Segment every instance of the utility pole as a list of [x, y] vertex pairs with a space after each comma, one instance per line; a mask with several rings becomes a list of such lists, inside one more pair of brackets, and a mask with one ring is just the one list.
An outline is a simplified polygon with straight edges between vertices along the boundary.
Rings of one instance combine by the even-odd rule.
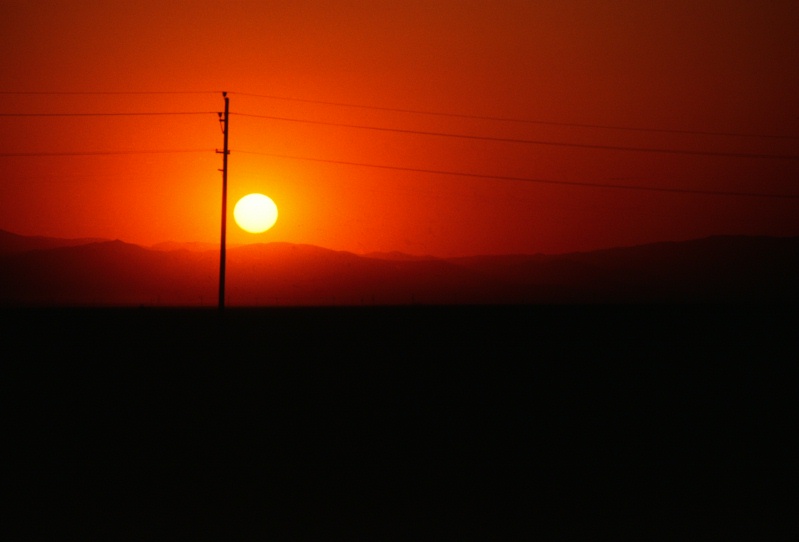
[[223, 151], [215, 151], [223, 154], [222, 181], [222, 206], [221, 229], [220, 262], [218, 307], [221, 312], [224, 308], [225, 304], [225, 282], [226, 260], [226, 239], [227, 207], [227, 183], [228, 161], [229, 150], [228, 147], [229, 125], [229, 98], [226, 92], [223, 92], [224, 104], [224, 113], [219, 113], [219, 120], [222, 125], [223, 137]]

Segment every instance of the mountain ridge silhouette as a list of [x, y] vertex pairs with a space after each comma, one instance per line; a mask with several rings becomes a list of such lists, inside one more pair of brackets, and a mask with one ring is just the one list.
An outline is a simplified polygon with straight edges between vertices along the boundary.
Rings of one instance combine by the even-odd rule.
[[[446, 258], [407, 255], [396, 252], [359, 255], [306, 244], [266, 243], [235, 246], [228, 249], [227, 302], [233, 306], [296, 305], [514, 304], [547, 303], [654, 303], [750, 302], [793, 303], [799, 301], [799, 237], [734, 236], [729, 235], [677, 242], [664, 242], [554, 255], [536, 254], [492, 255]], [[0, 230], [0, 305], [34, 305], [212, 306], [216, 303], [219, 258], [217, 250], [200, 250], [197, 245], [174, 243], [149, 248], [117, 240], [27, 237]]]

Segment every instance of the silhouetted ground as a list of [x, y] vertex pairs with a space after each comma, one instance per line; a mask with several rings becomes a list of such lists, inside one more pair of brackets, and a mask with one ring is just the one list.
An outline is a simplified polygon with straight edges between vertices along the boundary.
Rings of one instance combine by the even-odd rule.
[[264, 539], [321, 540], [336, 536], [380, 540], [486, 539], [587, 540], [604, 533], [624, 540], [793, 540], [799, 533], [798, 345], [795, 308], [736, 306], [590, 306], [336, 308], [207, 310], [105, 309], [4, 310], [3, 410], [6, 421], [2, 483], [16, 505], [3, 513], [6, 527], [20, 523], [29, 540]]

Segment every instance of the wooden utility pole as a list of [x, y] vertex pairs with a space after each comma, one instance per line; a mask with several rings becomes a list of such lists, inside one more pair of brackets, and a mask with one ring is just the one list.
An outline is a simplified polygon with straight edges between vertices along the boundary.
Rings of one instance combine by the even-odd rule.
[[220, 262], [218, 307], [221, 312], [225, 308], [225, 282], [226, 260], [226, 244], [227, 200], [227, 182], [228, 160], [229, 151], [228, 146], [229, 124], [229, 98], [226, 92], [223, 92], [224, 104], [224, 114], [219, 114], [223, 133], [223, 151], [215, 151], [223, 154], [222, 183], [222, 206], [221, 229]]

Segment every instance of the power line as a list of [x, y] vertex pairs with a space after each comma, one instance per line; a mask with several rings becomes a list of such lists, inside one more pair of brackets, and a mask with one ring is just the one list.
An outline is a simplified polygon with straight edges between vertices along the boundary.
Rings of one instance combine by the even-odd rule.
[[[554, 141], [499, 137], [394, 128], [313, 120], [298, 119], [286, 117], [243, 113], [232, 113], [239, 116], [282, 121], [418, 135], [511, 143], [556, 146], [592, 149], [747, 158], [757, 158], [799, 160], [798, 155], [787, 155], [688, 150], [574, 143]], [[426, 169], [304, 157], [252, 151], [237, 151], [242, 153], [335, 164], [441, 175], [586, 187], [709, 195], [794, 199], [799, 199], [799, 195], [750, 192], [718, 191], [569, 181], [562, 181], [524, 177], [491, 175], [443, 170]], [[0, 157], [92, 156], [100, 155], [166, 154], [171, 153], [209, 153], [212, 149], [157, 149], [153, 150], [36, 152], [0, 153]], [[217, 112], [152, 112], [42, 113], [0, 113], [0, 117], [50, 117], [192, 115], [220, 114]], [[29, 93], [0, 91], [0, 94], [168, 94], [211, 93], [207, 92], [37, 92]], [[369, 107], [331, 102], [321, 102], [310, 100], [296, 100], [354, 107]], [[428, 114], [438, 113], [386, 108], [372, 108]], [[473, 116], [440, 113], [444, 116], [462, 116], [474, 118], [489, 118]], [[239, 93], [245, 95], [267, 97], [271, 96]], [[491, 118], [493, 120], [517, 120], [513, 119]], [[553, 123], [568, 126], [579, 126], [563, 123]]]
[[105, 155], [122, 155], [145, 154], [191, 153], [207, 153], [214, 152], [214, 149], [158, 149], [154, 150], [129, 150], [107, 151], [83, 151], [51, 152], [5, 153], [0, 153], [0, 157], [35, 157], [58, 156], [82, 156]]
[[180, 115], [205, 115], [212, 114], [216, 116], [217, 112], [205, 111], [207, 112], [107, 112], [85, 113], [0, 113], [0, 117], [77, 117], [100, 116], [157, 116]]
[[[799, 136], [791, 136], [771, 134], [756, 134], [737, 132], [707, 131], [678, 129], [647, 128], [628, 126], [585, 123], [572, 123], [499, 116], [480, 115], [369, 105], [346, 102], [306, 99], [293, 97], [240, 92], [229, 92], [228, 94], [302, 103], [306, 103], [373, 110], [445, 117], [527, 124], [625, 131], [698, 135], [774, 139], [799, 140]], [[221, 94], [222, 90], [189, 90], [185, 91], [0, 91], [0, 95], [176, 95]]]
[[223, 91], [0, 91], [0, 95], [163, 95], [186, 94], [218, 94]]
[[[580, 148], [610, 150], [633, 152], [643, 152], [728, 157], [794, 160], [799, 160], [799, 156], [793, 155], [782, 155], [755, 153], [734, 153], [714, 151], [695, 151], [679, 149], [668, 149], [648, 147], [635, 147], [588, 144], [486, 136], [391, 128], [343, 123], [337, 123], [275, 116], [259, 115], [243, 113], [233, 113], [239, 116], [293, 122], [341, 127], [423, 135], [499, 142]], [[91, 117], [114, 116], [159, 116], [182, 115], [217, 115], [219, 112], [203, 111], [201, 112], [129, 112], [63, 113], [0, 113], [0, 117]]]
[[598, 129], [605, 129], [625, 131], [696, 135], [775, 139], [799, 140], [799, 136], [791, 136], [768, 134], [756, 134], [736, 132], [704, 131], [698, 130], [670, 129], [648, 128], [625, 126], [582, 123], [572, 123], [526, 119], [511, 117], [489, 116], [399, 108], [364, 105], [344, 102], [327, 101], [248, 93], [240, 93], [236, 92], [230, 94], [279, 100], [364, 109], [382, 111], [445, 117], [527, 124]]
[[490, 179], [560, 185], [629, 190], [708, 195], [789, 199], [799, 199], [799, 194], [780, 194], [751, 192], [719, 191], [645, 186], [624, 185], [618, 184], [582, 182], [576, 181], [563, 181], [525, 177], [492, 175], [463, 172], [394, 166], [315, 158], [278, 154], [241, 150], [236, 150], [237, 153], [267, 156], [281, 158], [353, 166], [433, 174], [485, 179]]
[[243, 113], [231, 113], [239, 116], [291, 122], [389, 132], [484, 141], [552, 146], [633, 152], [643, 152], [687, 155], [766, 159], [799, 160], [799, 155], [789, 155], [710, 151], [694, 151], [682, 149], [669, 149], [650, 147], [639, 147], [608, 145], [587, 144], [529, 139], [497, 137], [406, 129], [389, 128], [374, 126], [311, 120], [265, 115], [259, 115]]

